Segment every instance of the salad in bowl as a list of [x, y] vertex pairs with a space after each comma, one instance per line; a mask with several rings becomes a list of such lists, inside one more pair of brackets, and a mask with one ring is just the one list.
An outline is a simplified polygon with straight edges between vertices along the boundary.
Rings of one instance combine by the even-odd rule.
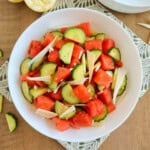
[[32, 40], [27, 51], [27, 55], [21, 64], [20, 71], [21, 88], [25, 99], [34, 105], [38, 114], [55, 122], [58, 130], [63, 131], [71, 127], [79, 129], [81, 127], [89, 127], [99, 123], [106, 118], [108, 114], [115, 110], [116, 98], [124, 93], [127, 83], [127, 78], [126, 71], [123, 67], [123, 63], [121, 60], [121, 54], [119, 48], [117, 48], [113, 39], [105, 38], [105, 33], [93, 33], [89, 22], [85, 22], [71, 27], [63, 27], [46, 33], [41, 41], [36, 40]]
[[[133, 110], [137, 102], [141, 86], [142, 72], [139, 55], [133, 42], [130, 37], [119, 24], [103, 14], [94, 10], [79, 8], [72, 8], [68, 9], [64, 9], [52, 12], [45, 15], [40, 18], [28, 27], [22, 34], [15, 45], [10, 58], [8, 70], [8, 80], [10, 92], [15, 106], [23, 118], [35, 129], [39, 132], [51, 138], [74, 142], [89, 141], [101, 137], [110, 133], [120, 126], [126, 120]], [[63, 12], [64, 17], [61, 16]]]

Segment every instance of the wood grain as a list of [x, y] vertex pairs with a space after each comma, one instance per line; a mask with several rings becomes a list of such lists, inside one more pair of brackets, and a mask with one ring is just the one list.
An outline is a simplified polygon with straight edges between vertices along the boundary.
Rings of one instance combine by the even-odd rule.
[[[3, 111], [0, 115], [0, 150], [39, 150], [43, 149], [44, 150], [64, 150], [64, 148], [54, 140], [46, 137], [40, 134], [28, 125], [22, 118], [17, 111], [13, 104], [12, 104], [7, 101], [4, 102], [4, 107]], [[150, 132], [149, 128], [150, 124], [150, 116], [149, 118], [150, 110], [150, 90], [140, 100], [132, 114], [123, 125], [114, 132], [109, 137], [99, 150], [149, 150], [150, 136]], [[36, 13], [27, 8], [24, 3], [16, 4], [12, 4], [5, 0], [0, 0], [0, 46], [4, 51], [4, 57], [0, 61], [1, 65], [5, 60], [9, 58], [10, 54], [15, 43], [17, 39], [24, 30], [29, 25], [37, 18], [41, 16], [41, 14]], [[133, 15], [119, 13], [109, 10], [121, 20], [130, 28], [140, 37], [146, 42], [150, 32], [146, 29], [136, 25], [137, 22], [143, 22], [150, 23], [150, 12], [143, 13], [139, 14], [131, 14]], [[12, 112], [17, 116], [18, 120], [18, 127], [14, 133], [9, 133], [4, 114], [7, 112]]]
[[149, 125], [150, 127], [150, 119], [149, 115], [150, 107], [149, 103], [150, 97], [150, 91], [146, 93], [140, 100], [132, 114], [123, 125], [119, 128], [113, 133], [112, 133], [108, 139], [102, 146], [100, 149], [101, 150], [111, 150], [109, 149], [116, 150], [149, 150], [150, 134]]

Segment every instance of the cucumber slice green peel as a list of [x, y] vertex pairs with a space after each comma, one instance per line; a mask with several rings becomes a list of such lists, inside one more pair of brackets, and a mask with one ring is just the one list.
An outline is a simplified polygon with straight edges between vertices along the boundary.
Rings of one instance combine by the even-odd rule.
[[33, 63], [32, 62], [31, 69], [32, 71], [39, 67], [43, 62], [45, 58], [46, 57], [42, 57], [40, 58]]
[[17, 125], [17, 120], [15, 116], [11, 113], [10, 114], [9, 112], [5, 114], [5, 116], [8, 126], [9, 131], [12, 132], [16, 129]]
[[56, 63], [50, 62], [46, 62], [48, 63], [44, 63], [41, 67], [40, 72], [40, 76], [43, 77], [48, 77], [49, 75], [50, 79], [49, 81], [45, 81], [45, 83], [49, 85], [50, 83], [51, 85], [52, 79], [52, 75], [54, 75], [57, 65]]
[[126, 88], [127, 84], [127, 75], [125, 75], [122, 83], [118, 92], [117, 96], [121, 96], [124, 92]]
[[90, 83], [93, 75], [94, 67], [94, 65], [95, 63], [100, 56], [102, 52], [101, 50], [90, 50], [92, 51], [88, 51], [87, 54], [87, 61], [89, 72], [89, 81]]
[[67, 110], [63, 112], [60, 116], [60, 118], [61, 118], [64, 119], [62, 118], [68, 119], [74, 116], [76, 112], [75, 106], [70, 106], [72, 107], [67, 108]]
[[108, 51], [108, 55], [112, 57], [115, 61], [117, 61], [121, 60], [121, 56], [119, 48], [113, 48]]
[[74, 43], [72, 42], [67, 42], [69, 43], [64, 44], [61, 49], [60, 48], [59, 54], [61, 61], [62, 61], [66, 64], [70, 64], [73, 51], [74, 45]]
[[61, 93], [64, 100], [66, 102], [70, 104], [78, 104], [80, 102], [76, 95], [74, 93], [72, 88], [70, 84], [66, 83], [68, 84], [65, 84], [62, 88], [62, 92]]
[[35, 88], [31, 88], [29, 91], [29, 93], [32, 97], [33, 99], [41, 95], [45, 94], [48, 90], [49, 89], [45, 88], [40, 87], [36, 89]]
[[92, 84], [88, 84], [87, 88], [90, 94], [91, 98], [93, 98], [95, 94], [95, 89], [93, 85]]
[[95, 39], [98, 39], [103, 41], [105, 38], [105, 33], [98, 33], [95, 35]]
[[85, 73], [84, 69], [84, 65], [81, 63], [82, 64], [77, 64], [72, 71], [72, 76], [73, 80], [80, 81], [83, 79], [84, 79]]
[[118, 71], [115, 85], [113, 95], [113, 101], [114, 105], [116, 102], [116, 98], [121, 87], [125, 77], [127, 73], [126, 69], [122, 68], [119, 68]]
[[29, 92], [29, 87], [27, 83], [28, 82], [23, 81], [21, 84], [21, 89], [25, 99], [29, 102], [32, 103], [32, 97]]
[[95, 62], [96, 62], [102, 53], [102, 50], [96, 49], [92, 49], [94, 50], [90, 50], [89, 53], [91, 53], [95, 56], [94, 61]]
[[82, 29], [75, 27], [71, 27], [73, 28], [69, 28], [69, 29], [65, 31], [64, 36], [66, 38], [72, 40], [81, 44], [85, 44], [84, 43], [86, 39], [86, 34], [85, 33]]
[[55, 31], [51, 31], [50, 33], [55, 36], [58, 36], [57, 41], [58, 39], [58, 41], [63, 39], [63, 33], [57, 30], [53, 30]]
[[104, 112], [101, 114], [95, 117], [94, 116], [94, 121], [97, 122], [99, 122], [105, 119], [108, 113], [108, 110], [106, 105], [104, 105]]
[[30, 63], [31, 59], [32, 58], [25, 58], [22, 62], [20, 66], [20, 73], [23, 74], [27, 74], [30, 70], [30, 68], [28, 64]]
[[76, 112], [75, 106], [70, 106], [70, 107], [65, 105], [62, 103], [58, 101], [56, 101], [55, 104], [54, 108], [56, 113], [58, 114], [61, 119], [68, 119], [74, 116]]

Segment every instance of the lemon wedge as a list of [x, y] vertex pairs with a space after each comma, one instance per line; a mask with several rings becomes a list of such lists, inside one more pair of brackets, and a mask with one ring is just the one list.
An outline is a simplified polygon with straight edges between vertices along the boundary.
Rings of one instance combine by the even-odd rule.
[[10, 2], [15, 3], [19, 3], [25, 1], [23, 0], [7, 0]]
[[24, 1], [28, 7], [34, 11], [39, 12], [45, 12], [52, 9], [54, 6], [56, 2], [56, 0], [24, 0]]

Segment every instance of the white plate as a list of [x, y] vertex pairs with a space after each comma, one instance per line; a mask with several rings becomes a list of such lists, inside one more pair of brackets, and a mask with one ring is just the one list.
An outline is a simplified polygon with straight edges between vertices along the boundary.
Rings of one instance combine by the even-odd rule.
[[127, 13], [139, 13], [147, 11], [150, 11], [150, 0], [99, 0], [102, 4], [113, 10], [120, 12]]
[[[14, 104], [19, 112], [26, 122], [39, 132], [51, 138], [67, 141], [75, 142], [88, 141], [98, 138], [110, 133], [119, 127], [129, 116], [133, 110], [138, 100], [139, 95], [141, 87], [142, 79], [142, 71], [140, 59], [138, 52], [132, 40], [126, 31], [116, 22], [98, 11], [80, 8], [70, 8], [48, 13], [37, 20], [32, 24], [25, 30], [17, 41], [14, 47], [9, 61], [8, 72], [8, 82], [10, 91]], [[58, 26], [78, 24], [87, 21], [91, 23], [91, 28], [98, 32], [102, 32], [106, 33], [108, 37], [110, 37], [115, 40], [116, 44], [121, 50], [122, 61], [124, 62], [124, 66], [127, 70], [128, 74], [128, 83], [126, 93], [123, 100], [114, 112], [107, 116], [104, 122], [104, 126], [100, 127], [96, 127], [82, 128], [80, 130], [74, 129], [70, 129], [64, 132], [59, 132], [51, 121], [42, 118], [36, 114], [34, 109], [24, 98], [21, 91], [19, 78], [20, 74], [20, 65], [23, 59], [25, 58], [30, 41], [34, 39], [39, 39], [48, 31], [52, 28], [58, 27]]]

